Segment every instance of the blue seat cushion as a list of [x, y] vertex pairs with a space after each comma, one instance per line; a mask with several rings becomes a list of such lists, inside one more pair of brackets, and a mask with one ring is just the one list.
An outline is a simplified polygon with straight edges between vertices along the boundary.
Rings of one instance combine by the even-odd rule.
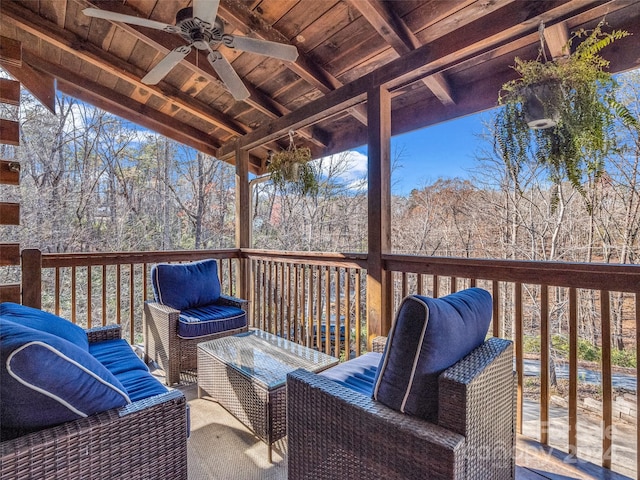
[[131, 370], [140, 370], [148, 372], [148, 368], [145, 364], [136, 354], [126, 340], [122, 339], [115, 339], [93, 343], [89, 344], [89, 353], [110, 371], [114, 375]]
[[341, 363], [318, 374], [328, 378], [344, 386], [368, 396], [372, 395], [376, 374], [382, 355], [381, 353], [370, 352], [345, 362]]
[[30, 431], [48, 427], [126, 405], [130, 400], [123, 385], [97, 360], [81, 348], [57, 336], [33, 329], [0, 317], [0, 413], [0, 423], [3, 429]]
[[118, 380], [123, 386], [132, 402], [144, 399], [156, 395], [165, 393], [169, 390], [164, 385], [149, 372], [141, 369], [134, 369], [127, 371], [123, 371], [115, 375]]
[[178, 310], [184, 310], [217, 302], [220, 295], [220, 286], [217, 268], [217, 262], [213, 259], [204, 261], [182, 264], [158, 264], [153, 267], [151, 272], [153, 289], [156, 302], [166, 305]]
[[213, 304], [201, 307], [184, 310], [180, 313], [178, 325], [178, 336], [182, 338], [196, 338], [239, 328], [245, 327], [247, 324], [246, 312], [239, 308], [231, 306]]
[[470, 288], [444, 297], [435, 299], [416, 295], [406, 297], [401, 304], [389, 335], [377, 374], [373, 398], [394, 409], [433, 422], [437, 421], [438, 407], [438, 376], [442, 371], [456, 363], [484, 342], [492, 316], [492, 298], [489, 292], [479, 288]]
[[60, 317], [44, 311], [30, 307], [10, 302], [0, 303], [0, 317], [31, 328], [54, 335], [64, 339], [85, 350], [88, 350], [88, 338], [86, 332], [80, 327], [67, 320]]

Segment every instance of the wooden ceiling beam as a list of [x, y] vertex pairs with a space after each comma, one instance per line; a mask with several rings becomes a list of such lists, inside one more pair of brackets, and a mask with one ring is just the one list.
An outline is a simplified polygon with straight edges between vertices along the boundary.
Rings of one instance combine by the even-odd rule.
[[[401, 56], [421, 46], [420, 41], [407, 26], [403, 19], [379, 0], [349, 0], [349, 2], [367, 21], [390, 46]], [[443, 74], [438, 73], [421, 80], [444, 105], [451, 105], [455, 103], [452, 90]]]
[[553, 59], [568, 57], [570, 53], [566, 47], [567, 47], [569, 40], [569, 31], [566, 22], [560, 22], [560, 23], [544, 28], [544, 38]]
[[208, 106], [164, 82], [157, 85], [145, 85], [140, 80], [146, 72], [103, 50], [79, 38], [74, 34], [59, 27], [55, 24], [33, 14], [26, 8], [11, 2], [2, 2], [1, 6], [2, 14], [2, 22], [7, 22], [67, 52], [71, 53], [81, 59], [131, 84], [136, 88], [151, 92], [163, 100], [172, 104], [205, 121], [236, 135], [248, 133], [250, 129], [231, 118], [212, 109]]
[[218, 158], [226, 158], [234, 153], [238, 144], [243, 148], [250, 149], [283, 136], [288, 130], [296, 130], [316, 123], [364, 101], [369, 90], [378, 86], [384, 86], [391, 90], [397, 87], [443, 71], [456, 65], [495, 50], [534, 32], [541, 22], [552, 24], [564, 21], [570, 16], [588, 11], [601, 3], [597, 0], [569, 0], [562, 2], [543, 2], [535, 4], [535, 11], [522, 10], [519, 4], [511, 8], [518, 8], [517, 15], [506, 15], [500, 10], [475, 22], [476, 26], [454, 31], [418, 48], [403, 56], [328, 94], [321, 98], [303, 106], [294, 112], [252, 132], [235, 141], [227, 143], [220, 148]]
[[[244, 33], [252, 33], [257, 38], [276, 42], [289, 44], [290, 40], [277, 30], [265, 23], [263, 19], [250, 10], [234, 2], [221, 2], [219, 9], [219, 15], [227, 22]], [[296, 62], [284, 62], [287, 67], [315, 88], [325, 94], [343, 86], [342, 82], [314, 62], [300, 50]], [[357, 107], [348, 112], [366, 126], [367, 120], [367, 114], [365, 108]]]

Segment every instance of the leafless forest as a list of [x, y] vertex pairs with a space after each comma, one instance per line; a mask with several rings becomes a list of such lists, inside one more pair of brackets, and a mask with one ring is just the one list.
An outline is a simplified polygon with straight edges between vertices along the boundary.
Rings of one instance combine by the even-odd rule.
[[[21, 190], [3, 188], [1, 201], [20, 201], [22, 226], [6, 228], [4, 242], [19, 242], [22, 248], [38, 248], [45, 252], [114, 251], [226, 248], [234, 245], [234, 171], [233, 167], [66, 96], [57, 97], [58, 116], [52, 116], [25, 92], [21, 109], [2, 113], [21, 120], [21, 147], [0, 146], [1, 157], [21, 161]], [[585, 197], [566, 184], [549, 184], [544, 168], [533, 161], [510, 173], [493, 149], [490, 122], [482, 132], [484, 148], [476, 154], [476, 167], [467, 179], [438, 179], [404, 196], [393, 197], [393, 252], [439, 256], [638, 264], [640, 257], [640, 132], [620, 125], [617, 130], [618, 152], [606, 160], [606, 173], [598, 178], [585, 178]], [[255, 182], [253, 189], [253, 236], [255, 248], [283, 250], [366, 252], [367, 215], [366, 180], [346, 183], [342, 175], [351, 167], [348, 153], [320, 160], [323, 177], [318, 195], [303, 198], [275, 192], [269, 182]], [[638, 117], [640, 113], [640, 73], [634, 72], [621, 76], [621, 100]], [[600, 342], [589, 313], [596, 299], [583, 296], [581, 334], [590, 345]], [[614, 320], [614, 345], [620, 349], [629, 348], [635, 336], [621, 317]], [[392, 176], [408, 173], [397, 169]], [[402, 164], [401, 154], [393, 163]], [[559, 293], [558, 308], [564, 303]], [[560, 324], [554, 333], [562, 333]]]

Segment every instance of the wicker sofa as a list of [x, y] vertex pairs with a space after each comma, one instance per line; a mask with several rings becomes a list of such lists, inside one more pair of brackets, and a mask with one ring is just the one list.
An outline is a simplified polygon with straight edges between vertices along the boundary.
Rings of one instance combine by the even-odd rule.
[[[356, 378], [354, 386], [331, 377], [332, 368], [318, 375], [299, 369], [287, 376], [288, 476], [290, 480], [316, 480], [341, 478], [394, 479], [513, 479], [515, 474], [514, 446], [515, 390], [512, 341], [490, 338], [459, 361], [437, 375], [437, 412], [432, 422], [393, 409], [357, 389], [357, 383], [366, 384]], [[349, 370], [351, 363], [367, 364], [367, 359], [360, 357], [333, 368]], [[368, 353], [373, 359], [368, 368], [376, 374], [380, 353]], [[381, 337], [374, 341], [374, 351], [381, 352], [386, 339]], [[360, 377], [366, 378], [366, 371], [355, 365], [351, 372], [361, 370]]]
[[[116, 366], [118, 358], [130, 358], [132, 349], [120, 341], [120, 326], [114, 325], [85, 331], [89, 347], [116, 346], [108, 355], [111, 360], [104, 360], [115, 372], [131, 399], [123, 406], [89, 414], [80, 413], [76, 419], [38, 429], [31, 426], [23, 431], [15, 430], [16, 408], [8, 403], [21, 401], [6, 394], [1, 399], [4, 417], [0, 447], [0, 479], [34, 478], [61, 479], [139, 479], [160, 478], [187, 479], [188, 407], [184, 396], [179, 390], [170, 390], [165, 387], [139, 365], [134, 372]], [[22, 374], [13, 364], [19, 349], [7, 353], [12, 328], [18, 323], [13, 316], [4, 314], [10, 309], [4, 303], [0, 307], [3, 362], [11, 367], [3, 371], [3, 383], [11, 381], [9, 376]], [[36, 392], [28, 393], [35, 409], [41, 400]], [[30, 346], [46, 343], [46, 333], [42, 333], [44, 340], [28, 340]], [[52, 383], [61, 383], [51, 372]], [[122, 353], [117, 351], [117, 344], [124, 344]], [[4, 428], [10, 423], [14, 423], [14, 429]], [[128, 393], [137, 388], [137, 394]]]

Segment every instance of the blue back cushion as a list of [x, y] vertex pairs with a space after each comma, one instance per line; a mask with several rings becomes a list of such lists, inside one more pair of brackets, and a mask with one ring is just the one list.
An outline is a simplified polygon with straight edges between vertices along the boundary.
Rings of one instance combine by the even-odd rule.
[[0, 423], [5, 438], [5, 429], [22, 433], [48, 427], [126, 405], [130, 401], [122, 384], [99, 362], [86, 351], [59, 337], [0, 318]]
[[88, 350], [88, 340], [86, 332], [80, 327], [65, 319], [44, 311], [15, 303], [5, 302], [0, 305], [0, 317], [31, 328], [54, 335], [64, 339], [85, 350]]
[[373, 398], [394, 409], [433, 422], [437, 421], [438, 405], [438, 376], [442, 371], [456, 363], [484, 342], [492, 316], [492, 298], [488, 291], [478, 288], [471, 288], [437, 299], [414, 295], [406, 297], [403, 301], [389, 335], [383, 356], [378, 369]]
[[205, 260], [205, 261], [183, 264], [157, 264], [152, 269], [152, 283], [156, 302], [166, 305], [178, 310], [182, 310], [214, 303], [218, 300], [220, 293], [220, 286], [217, 269], [217, 264], [215, 260]]

